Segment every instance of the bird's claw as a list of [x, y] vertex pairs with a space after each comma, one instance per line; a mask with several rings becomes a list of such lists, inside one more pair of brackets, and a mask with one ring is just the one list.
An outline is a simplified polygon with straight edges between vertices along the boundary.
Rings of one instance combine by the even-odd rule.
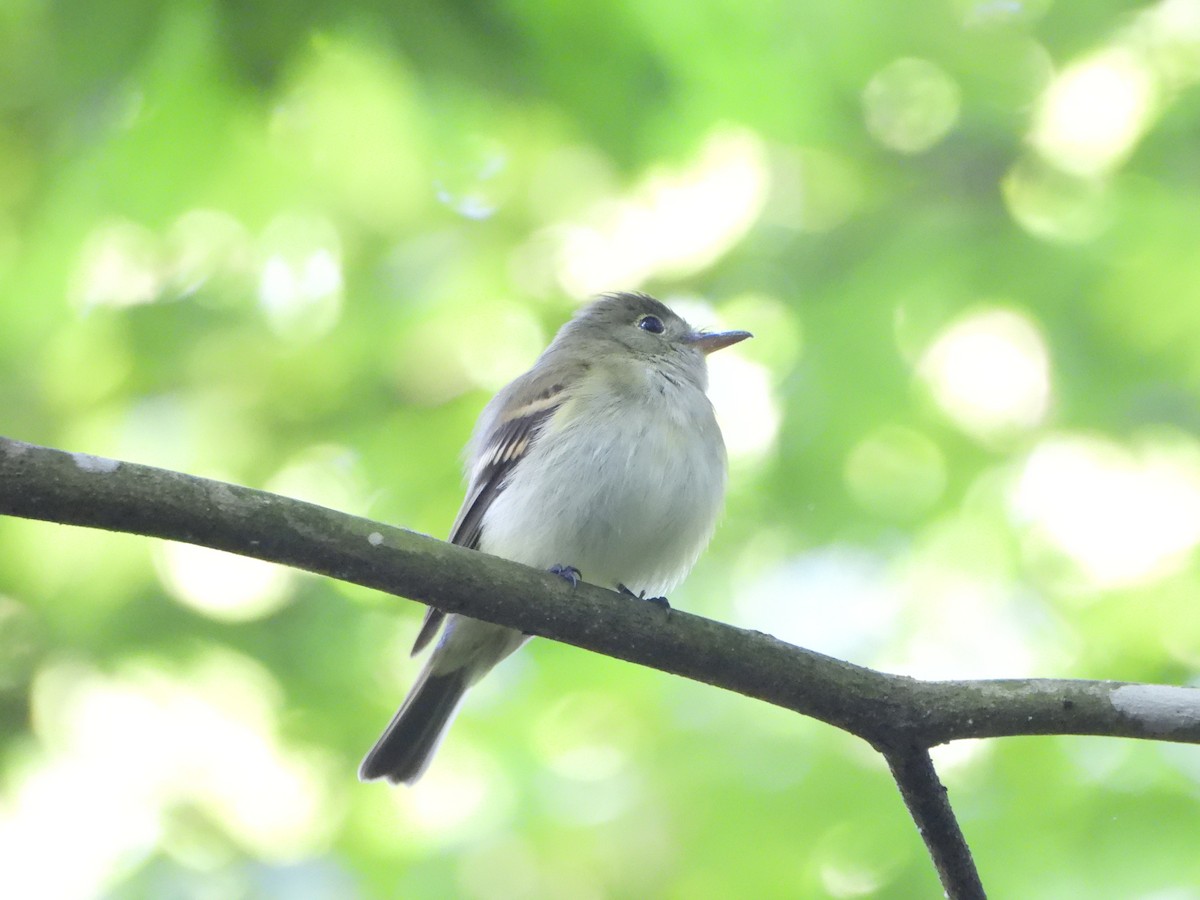
[[668, 599], [662, 596], [652, 597], [646, 597], [644, 590], [639, 593], [635, 593], [624, 585], [619, 583], [617, 586], [619, 593], [641, 600], [651, 603], [667, 611], [671, 609]]
[[548, 571], [553, 574], [560, 576], [570, 584], [572, 588], [576, 588], [581, 578], [581, 574], [580, 570], [572, 566], [559, 564], [550, 567]]

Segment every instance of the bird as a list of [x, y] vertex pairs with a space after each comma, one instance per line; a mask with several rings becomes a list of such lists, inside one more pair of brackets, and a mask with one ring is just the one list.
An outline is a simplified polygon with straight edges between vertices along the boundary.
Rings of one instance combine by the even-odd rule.
[[[707, 354], [752, 337], [747, 331], [699, 332], [664, 304], [646, 293], [624, 291], [600, 295], [581, 308], [559, 331], [531, 368], [499, 391], [482, 412], [466, 449], [468, 488], [450, 535], [450, 542], [563, 575], [573, 585], [581, 581], [640, 597], [662, 598], [686, 576], [711, 538], [724, 502], [727, 465], [724, 441], [707, 394]], [[416, 656], [437, 638], [433, 651], [397, 713], [359, 767], [359, 780], [412, 785], [426, 772], [468, 689], [530, 638], [521, 631], [429, 607], [411, 652]]]

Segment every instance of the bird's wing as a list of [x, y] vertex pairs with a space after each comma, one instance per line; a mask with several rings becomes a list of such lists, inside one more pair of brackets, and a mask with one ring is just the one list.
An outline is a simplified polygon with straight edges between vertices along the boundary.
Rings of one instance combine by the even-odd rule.
[[[472, 549], [478, 549], [485, 515], [494, 500], [504, 489], [513, 470], [528, 454], [540, 434], [542, 427], [565, 402], [567, 394], [563, 378], [555, 378], [545, 388], [533, 394], [533, 399], [519, 407], [501, 415], [492, 428], [480, 453], [472, 474], [470, 486], [451, 532], [450, 542]], [[412, 654], [417, 654], [433, 639], [445, 616], [444, 612], [430, 606], [413, 647]]]

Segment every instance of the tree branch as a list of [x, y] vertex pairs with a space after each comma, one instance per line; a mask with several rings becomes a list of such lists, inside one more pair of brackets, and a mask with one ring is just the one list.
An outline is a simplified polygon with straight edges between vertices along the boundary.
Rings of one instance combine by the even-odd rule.
[[[1200, 743], [1200, 689], [1116, 682], [1038, 679], [962, 681], [925, 681], [874, 671], [785, 643], [767, 635], [650, 604], [632, 603], [613, 592], [585, 584], [572, 589], [559, 577], [419, 534], [265, 492], [127, 462], [64, 452], [0, 438], [0, 513], [189, 542], [291, 566], [376, 589], [720, 687], [810, 716], [859, 736], [886, 755], [916, 822], [954, 820], [924, 749], [956, 739], [1039, 734], [1087, 734]], [[943, 879], [974, 871], [964, 844], [933, 853]], [[977, 877], [943, 884], [951, 897], [974, 897]], [[927, 842], [948, 831], [923, 830]]]
[[676, 610], [665, 613], [655, 605], [630, 603], [613, 592], [584, 584], [573, 590], [559, 577], [419, 534], [266, 492], [142, 465], [44, 448], [0, 437], [0, 513], [181, 541], [271, 561], [369, 587], [741, 693], [824, 721], [880, 746], [892, 743], [898, 733], [929, 747], [957, 739], [1040, 734], [1088, 734], [1200, 743], [1200, 689], [1103, 681], [1042, 679], [924, 681], [867, 669], [746, 630]]
[[985, 892], [970, 851], [952, 810], [946, 790], [937, 775], [927, 749], [920, 746], [911, 745], [883, 751], [885, 757], [905, 803], [923, 839], [948, 896], [954, 900], [984, 900]]

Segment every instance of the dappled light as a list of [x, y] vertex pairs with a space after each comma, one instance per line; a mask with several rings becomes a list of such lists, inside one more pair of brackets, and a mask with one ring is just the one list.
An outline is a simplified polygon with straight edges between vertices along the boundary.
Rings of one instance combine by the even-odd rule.
[[267, 478], [266, 483], [271, 491], [332, 508], [340, 509], [360, 506], [364, 503], [367, 490], [359, 458], [353, 450], [345, 446], [330, 443], [304, 447], [282, 462], [280, 469]]
[[166, 238], [172, 262], [170, 286], [182, 296], [195, 294], [219, 279], [234, 279], [246, 276], [252, 268], [254, 255], [253, 238], [244, 224], [224, 210], [197, 208], [185, 212], [171, 225]]
[[818, 867], [820, 883], [824, 893], [831, 898], [851, 898], [876, 896], [893, 880], [898, 859], [896, 854], [889, 854], [884, 846], [866, 859], [858, 851], [859, 830], [852, 821], [845, 821], [825, 831], [814, 848], [814, 858]]
[[1149, 437], [1133, 449], [1096, 436], [1058, 435], [1041, 442], [1028, 456], [1014, 488], [1011, 504], [1016, 520], [1030, 529], [1033, 541], [1044, 542], [1073, 562], [1081, 587], [1096, 589], [1156, 580], [1180, 570], [1200, 543], [1200, 441], [1182, 436]]
[[[52, 751], [43, 761], [31, 762], [21, 788], [0, 813], [1, 855], [7, 888], [20, 895], [79, 896], [115, 881], [123, 869], [160, 842], [169, 847], [176, 840], [170, 819], [185, 809], [211, 819], [262, 858], [279, 862], [304, 856], [326, 845], [333, 825], [319, 767], [279, 747], [277, 729], [278, 690], [269, 674], [250, 661], [223, 651], [206, 654], [173, 674], [145, 661], [129, 663], [113, 677], [67, 662], [44, 670], [33, 687], [34, 726]], [[80, 846], [75, 865], [63, 866], [54, 862], [63, 840]], [[82, 794], [104, 800], [104, 806], [87, 806], [70, 816], [62, 815]]]
[[96, 228], [85, 242], [77, 265], [72, 293], [77, 306], [84, 310], [97, 306], [130, 306], [159, 300], [166, 274], [160, 243], [150, 230], [130, 222], [110, 222]]
[[338, 238], [331, 222], [309, 217], [289, 216], [277, 219], [268, 226], [261, 242], [263, 259], [259, 287], [259, 302], [271, 327], [283, 338], [294, 340], [313, 340], [328, 332], [336, 323], [341, 310], [343, 286]]
[[684, 169], [651, 171], [629, 196], [604, 201], [585, 214], [585, 222], [561, 225], [559, 278], [563, 288], [573, 295], [586, 295], [610, 289], [614, 285], [639, 287], [652, 277], [683, 276], [712, 264], [747, 231], [759, 215], [769, 183], [762, 143], [751, 133], [723, 128], [706, 138], [695, 160]]
[[204, 614], [220, 620], [237, 621], [261, 618], [277, 611], [289, 598], [290, 571], [273, 564], [188, 544], [166, 543], [158, 553], [160, 573], [166, 590], [178, 601]]
[[481, 220], [489, 218], [496, 213], [506, 198], [506, 180], [504, 176], [510, 165], [509, 154], [499, 141], [469, 134], [456, 148], [458, 153], [438, 159], [434, 184], [437, 198], [442, 204], [468, 219]]
[[1100, 237], [1113, 222], [1112, 199], [1104, 181], [1068, 174], [1038, 159], [1022, 159], [1013, 165], [1002, 182], [1003, 197], [1015, 221], [1035, 237], [1069, 243], [1085, 242]]
[[760, 365], [737, 356], [715, 357], [710, 367], [713, 386], [710, 390], [710, 396], [723, 431], [729, 456], [734, 461], [762, 457], [770, 451], [775, 441], [780, 423], [780, 414], [777, 403], [772, 396], [766, 371]]
[[604, 782], [617, 775], [628, 766], [627, 746], [637, 737], [637, 723], [608, 697], [600, 693], [586, 694], [576, 692], [567, 694], [546, 711], [533, 735], [533, 746], [551, 771], [565, 779]]
[[768, 567], [757, 553], [752, 558], [752, 568], [745, 571], [745, 577], [757, 573], [753, 581], [744, 577], [735, 601], [736, 621], [743, 626], [759, 628], [786, 640], [838, 657], [877, 661], [884, 652], [901, 611], [899, 595], [887, 583], [887, 560], [863, 549], [847, 546], [829, 546]]
[[1070, 644], [1033, 597], [1015, 588], [955, 567], [952, 562], [918, 556], [895, 580], [909, 614], [900, 632], [904, 635], [883, 667], [921, 678], [975, 678], [1034, 677], [1051, 664], [1063, 665], [1071, 661], [1064, 656]]
[[918, 366], [918, 371], [945, 414], [965, 431], [983, 439], [1000, 437], [1031, 428], [1041, 423], [1048, 410], [1050, 399], [1049, 364], [1047, 348], [1036, 326], [1024, 316], [1014, 311], [999, 309], [972, 313], [946, 328], [929, 347]]
[[919, 153], [927, 150], [943, 138], [955, 124], [959, 114], [960, 90], [954, 80], [936, 64], [925, 59], [907, 58], [894, 61], [869, 80], [863, 95], [864, 110], [868, 131], [884, 146], [903, 153]]
[[1066, 171], [1083, 176], [1101, 175], [1124, 160], [1142, 134], [1153, 110], [1154, 98], [1151, 75], [1135, 56], [1125, 51], [1111, 50], [1074, 64], [1060, 74], [1048, 88], [1036, 119], [1032, 136], [1033, 144], [1046, 159]]
[[508, 813], [512, 801], [493, 765], [480, 752], [461, 748], [446, 748], [446, 753], [453, 761], [452, 765], [431, 773], [409, 792], [395, 795], [391, 800], [395, 803], [399, 817], [422, 844], [453, 844], [475, 834], [489, 833], [502, 824]]

